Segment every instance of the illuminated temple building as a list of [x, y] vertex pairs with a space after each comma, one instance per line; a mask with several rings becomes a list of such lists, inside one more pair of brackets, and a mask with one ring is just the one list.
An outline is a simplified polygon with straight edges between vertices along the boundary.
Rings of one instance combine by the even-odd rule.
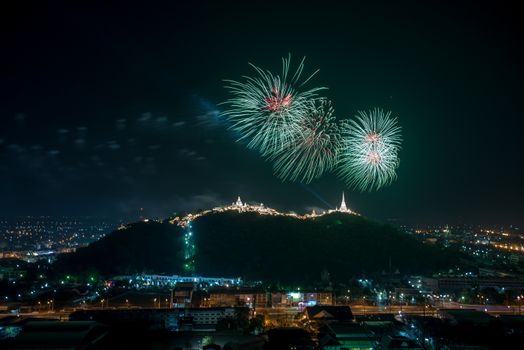
[[349, 210], [347, 208], [345, 201], [344, 192], [342, 193], [342, 197], [341, 206], [339, 207], [339, 211], [344, 212], [348, 212]]
[[354, 212], [346, 206], [346, 200], [344, 197], [344, 192], [342, 192], [342, 202], [340, 203], [340, 207], [334, 209], [336, 210], [333, 211], [338, 211], [342, 213], [357, 214]]
[[229, 205], [217, 207], [196, 213], [191, 213], [182, 218], [178, 217], [174, 218], [169, 222], [185, 227], [187, 223], [201, 216], [213, 213], [218, 213], [230, 211], [234, 211], [242, 213], [247, 212], [255, 212], [261, 215], [284, 216], [289, 216], [301, 219], [315, 218], [323, 215], [337, 212], [355, 215], [360, 215], [347, 207], [344, 193], [342, 193], [342, 200], [340, 206], [317, 214], [314, 210], [308, 214], [300, 215], [293, 212], [281, 212], [266, 206], [262, 203], [258, 204], [250, 204], [242, 201], [240, 196], [237, 197], [237, 200]]

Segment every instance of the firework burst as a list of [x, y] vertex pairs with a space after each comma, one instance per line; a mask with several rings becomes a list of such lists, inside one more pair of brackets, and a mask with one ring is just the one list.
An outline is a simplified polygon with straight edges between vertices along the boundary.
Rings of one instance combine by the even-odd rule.
[[340, 137], [338, 127], [335, 120], [333, 108], [331, 102], [325, 99], [320, 99], [315, 101], [310, 101], [307, 105], [307, 109], [301, 118], [295, 121], [295, 126], [287, 139], [284, 147], [270, 156], [269, 158], [274, 161], [274, 174], [283, 180], [297, 181], [308, 183], [321, 176], [324, 172], [332, 169], [336, 163]]
[[399, 165], [398, 153], [401, 145], [401, 128], [397, 124], [397, 119], [391, 117], [391, 112], [385, 112], [380, 109], [376, 108], [368, 112], [360, 111], [354, 120], [343, 122], [341, 126], [342, 139], [338, 164], [338, 172], [345, 180], [348, 185], [362, 191], [369, 191], [376, 190], [391, 183], [396, 177], [396, 170]]
[[251, 64], [257, 74], [254, 78], [246, 76], [242, 82], [238, 81], [226, 80], [226, 87], [233, 96], [224, 103], [228, 108], [222, 115], [231, 123], [230, 128], [240, 135], [237, 141], [246, 141], [249, 148], [256, 149], [264, 156], [270, 156], [276, 152], [280, 151], [294, 134], [298, 126], [297, 121], [306, 113], [308, 101], [315, 98], [318, 91], [325, 88], [320, 87], [302, 90], [304, 86], [318, 71], [316, 71], [303, 80], [301, 78], [303, 71], [305, 58], [301, 61], [294, 73], [290, 75], [290, 57], [281, 59], [283, 65], [281, 75], [275, 75], [268, 71]]

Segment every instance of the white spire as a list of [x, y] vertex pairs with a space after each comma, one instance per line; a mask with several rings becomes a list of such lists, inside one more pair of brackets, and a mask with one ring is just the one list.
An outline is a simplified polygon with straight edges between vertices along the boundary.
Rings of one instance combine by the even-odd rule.
[[239, 195], [235, 204], [236, 205], [241, 207], [242, 205], [243, 207], [243, 204]]
[[344, 191], [342, 194], [342, 201], [340, 206], [339, 211], [346, 212], [348, 211], [345, 201]]

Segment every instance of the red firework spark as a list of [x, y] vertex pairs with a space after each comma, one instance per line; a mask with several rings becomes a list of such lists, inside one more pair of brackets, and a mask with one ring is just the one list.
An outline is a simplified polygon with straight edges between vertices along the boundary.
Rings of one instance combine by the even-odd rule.
[[367, 158], [368, 163], [373, 164], [378, 164], [380, 161], [380, 155], [379, 153], [375, 151], [370, 151], [372, 152], [368, 153]]
[[283, 96], [277, 88], [277, 87], [273, 86], [271, 95], [264, 98], [266, 109], [272, 112], [278, 112], [283, 108], [288, 107], [291, 103], [292, 98], [290, 94], [287, 94]]
[[379, 135], [376, 133], [371, 133], [367, 134], [365, 141], [368, 143], [375, 143], [379, 141]]

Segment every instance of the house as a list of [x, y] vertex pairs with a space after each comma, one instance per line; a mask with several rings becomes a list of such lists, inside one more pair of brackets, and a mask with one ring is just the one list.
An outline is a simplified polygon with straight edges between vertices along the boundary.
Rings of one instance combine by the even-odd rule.
[[304, 308], [304, 315], [307, 320], [311, 322], [323, 323], [342, 322], [349, 322], [353, 321], [354, 317], [350, 307], [348, 306], [329, 306], [326, 305], [322, 306], [312, 306]]
[[487, 325], [492, 322], [495, 318], [487, 313], [485, 312], [479, 311], [472, 309], [440, 309], [439, 314], [442, 318], [449, 321], [450, 323], [455, 325], [460, 324], [483, 325]]
[[300, 328], [294, 328], [290, 327], [288, 328], [278, 328], [272, 329], [267, 332], [268, 341], [265, 347], [266, 350], [294, 349], [299, 350], [313, 350], [313, 342], [309, 333], [304, 330]]
[[363, 326], [356, 323], [334, 323], [330, 324], [327, 324], [319, 329], [319, 333], [318, 337], [319, 343], [319, 349], [324, 350], [371, 350], [376, 348], [377, 344], [375, 334]]
[[405, 337], [395, 336], [384, 336], [380, 345], [380, 349], [385, 350], [423, 350], [423, 347], [414, 341]]

